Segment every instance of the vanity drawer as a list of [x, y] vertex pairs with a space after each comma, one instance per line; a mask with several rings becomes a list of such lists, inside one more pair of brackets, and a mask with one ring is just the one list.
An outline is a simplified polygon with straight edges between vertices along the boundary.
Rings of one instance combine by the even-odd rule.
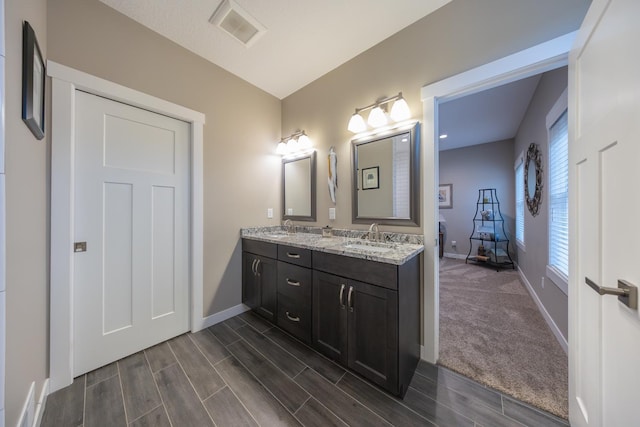
[[310, 269], [286, 263], [278, 260], [277, 289], [278, 294], [286, 296], [298, 303], [311, 306], [311, 293], [312, 273]]
[[311, 343], [311, 308], [310, 304], [302, 304], [282, 294], [278, 294], [278, 306], [277, 325], [281, 328], [297, 338], [307, 343]]
[[339, 276], [373, 284], [379, 286], [394, 290], [398, 290], [398, 268], [396, 265], [363, 259], [316, 251], [313, 254], [313, 263], [314, 269]]
[[277, 258], [278, 251], [276, 244], [262, 241], [247, 239], [242, 239], [242, 247], [243, 251], [271, 258]]
[[300, 248], [291, 246], [283, 245], [278, 245], [278, 259], [289, 263], [305, 267], [311, 267], [311, 257], [312, 251], [309, 249]]

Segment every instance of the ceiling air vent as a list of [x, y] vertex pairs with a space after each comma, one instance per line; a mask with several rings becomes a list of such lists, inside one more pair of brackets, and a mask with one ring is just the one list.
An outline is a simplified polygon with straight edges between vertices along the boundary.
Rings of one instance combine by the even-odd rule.
[[247, 47], [251, 46], [256, 41], [266, 32], [266, 28], [256, 20], [247, 12], [243, 9], [233, 0], [224, 0], [213, 14], [209, 21], [223, 30]]

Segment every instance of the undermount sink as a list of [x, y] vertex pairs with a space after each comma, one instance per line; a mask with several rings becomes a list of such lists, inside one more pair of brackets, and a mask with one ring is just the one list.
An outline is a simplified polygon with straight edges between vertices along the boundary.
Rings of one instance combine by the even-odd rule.
[[366, 242], [350, 242], [346, 244], [345, 243], [344, 248], [354, 250], [376, 253], [385, 253], [394, 250], [395, 246], [387, 244], [382, 243]]
[[269, 233], [265, 235], [270, 238], [284, 238], [289, 236], [288, 234], [284, 233]]

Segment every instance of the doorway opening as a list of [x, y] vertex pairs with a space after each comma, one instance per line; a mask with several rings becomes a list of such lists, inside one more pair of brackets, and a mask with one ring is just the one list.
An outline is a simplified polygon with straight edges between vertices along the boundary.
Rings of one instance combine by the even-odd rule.
[[[535, 217], [526, 209], [517, 210], [518, 190], [524, 190], [523, 157], [531, 141], [535, 141], [544, 164], [548, 164], [549, 147], [544, 117], [558, 97], [566, 90], [569, 69], [565, 66], [440, 104], [439, 117], [440, 141], [439, 148], [439, 188], [443, 188], [449, 199], [439, 203], [438, 225], [442, 235], [439, 273], [440, 293], [440, 347], [438, 364], [513, 397], [564, 418], [568, 418], [568, 358], [559, 341], [566, 343], [568, 310], [567, 297], [553, 281], [545, 276], [549, 243], [548, 178], [543, 179], [542, 204]], [[541, 288], [541, 278], [547, 280]]]
[[[439, 128], [440, 123], [441, 107], [454, 100], [562, 67], [566, 66], [568, 61], [567, 57], [575, 34], [571, 33], [510, 56], [422, 88], [424, 119], [424, 141], [426, 147], [434, 147], [423, 151], [423, 163], [425, 171], [434, 171], [434, 173], [425, 173], [424, 180], [425, 202], [424, 206], [425, 242], [435, 242], [434, 247], [425, 247], [424, 330], [424, 345], [422, 358], [436, 364], [441, 356], [442, 338], [440, 328], [440, 320], [442, 311], [441, 300], [440, 263], [438, 242], [440, 213], [437, 200], [440, 181], [440, 152], [439, 147], [442, 142], [438, 137], [447, 130]], [[477, 201], [477, 191], [484, 186], [478, 185], [471, 202], [474, 206]], [[451, 238], [445, 238], [446, 242], [443, 253], [447, 251], [447, 243], [450, 250]], [[468, 223], [472, 225], [473, 211], [467, 217]], [[456, 190], [454, 185], [453, 194], [453, 204], [456, 205]], [[461, 239], [455, 239], [459, 245]], [[447, 224], [449, 220], [444, 213]], [[470, 239], [468, 234], [465, 239]]]

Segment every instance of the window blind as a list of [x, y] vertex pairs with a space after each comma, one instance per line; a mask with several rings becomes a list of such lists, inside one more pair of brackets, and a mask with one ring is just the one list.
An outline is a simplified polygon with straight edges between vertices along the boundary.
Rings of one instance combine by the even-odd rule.
[[568, 115], [566, 109], [549, 130], [549, 265], [568, 279], [568, 260], [569, 256], [568, 247], [568, 131]]
[[515, 188], [516, 192], [515, 196], [516, 206], [516, 241], [521, 244], [524, 244], [524, 207], [525, 203], [524, 198], [524, 163], [520, 162], [516, 167], [515, 172]]

